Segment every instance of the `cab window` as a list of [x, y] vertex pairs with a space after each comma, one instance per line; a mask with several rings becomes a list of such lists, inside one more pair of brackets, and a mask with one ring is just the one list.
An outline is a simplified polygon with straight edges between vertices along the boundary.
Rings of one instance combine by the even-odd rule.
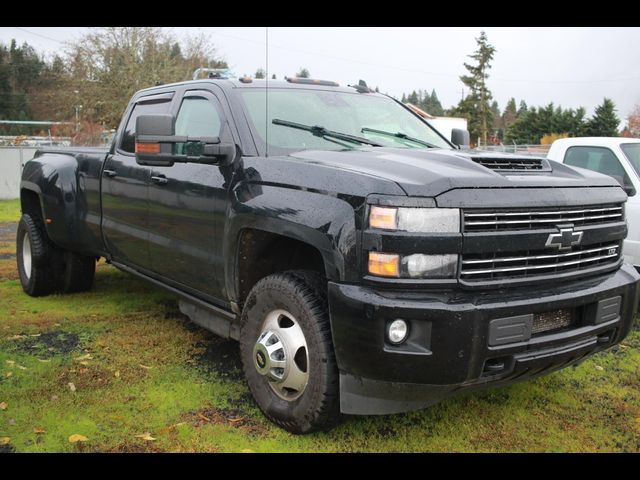
[[624, 187], [633, 185], [626, 172], [618, 159], [610, 149], [602, 147], [588, 146], [575, 146], [569, 148], [565, 154], [564, 163], [568, 165], [584, 168], [611, 176], [618, 181], [619, 184]]

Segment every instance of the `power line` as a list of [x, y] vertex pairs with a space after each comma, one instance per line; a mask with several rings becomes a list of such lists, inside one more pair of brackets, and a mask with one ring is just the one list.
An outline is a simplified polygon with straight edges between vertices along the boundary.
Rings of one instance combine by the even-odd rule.
[[56, 42], [60, 44], [64, 44], [66, 42], [63, 42], [57, 39], [38, 33], [31, 31], [21, 27], [12, 27], [14, 28], [21, 31], [49, 40]]

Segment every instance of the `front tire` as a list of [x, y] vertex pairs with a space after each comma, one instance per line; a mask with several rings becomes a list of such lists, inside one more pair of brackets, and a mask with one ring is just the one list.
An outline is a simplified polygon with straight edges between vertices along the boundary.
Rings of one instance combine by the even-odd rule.
[[288, 431], [298, 434], [327, 429], [335, 425], [340, 420], [339, 405], [338, 372], [332, 342], [326, 296], [326, 284], [323, 276], [311, 271], [289, 271], [271, 275], [259, 281], [248, 294], [242, 314], [240, 345], [243, 368], [248, 385], [259, 407], [269, 419]]

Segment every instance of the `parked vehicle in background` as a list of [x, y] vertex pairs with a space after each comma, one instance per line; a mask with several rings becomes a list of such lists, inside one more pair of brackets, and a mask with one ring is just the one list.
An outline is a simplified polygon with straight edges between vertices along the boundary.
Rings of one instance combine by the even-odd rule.
[[21, 185], [22, 218], [17, 231], [17, 259], [22, 287], [31, 296], [91, 289], [97, 257], [103, 257], [117, 267], [178, 295], [181, 310], [197, 323], [221, 336], [238, 340], [245, 377], [255, 400], [267, 417], [290, 432], [302, 433], [334, 426], [342, 414], [388, 414], [423, 408], [455, 393], [516, 382], [569, 366], [620, 342], [629, 333], [637, 307], [639, 273], [621, 258], [621, 246], [627, 232], [623, 209], [628, 196], [613, 178], [534, 157], [469, 151], [469, 132], [454, 128], [449, 141], [406, 106], [363, 85], [341, 87], [335, 82], [299, 78], [282, 81], [213, 78], [145, 89], [132, 96], [110, 148], [41, 149], [24, 166]]
[[626, 204], [626, 213], [629, 231], [623, 247], [623, 254], [626, 260], [633, 264], [636, 268], [640, 269], [640, 195], [636, 194], [640, 191], [640, 139], [633, 139], [621, 137], [580, 137], [555, 140], [547, 156], [548, 159], [564, 163], [576, 167], [584, 168], [611, 176], [623, 187], [629, 198]]

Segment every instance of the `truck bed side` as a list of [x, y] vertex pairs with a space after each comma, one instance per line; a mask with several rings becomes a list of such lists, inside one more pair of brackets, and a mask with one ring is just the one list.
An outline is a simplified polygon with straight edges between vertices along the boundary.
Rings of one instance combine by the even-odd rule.
[[24, 165], [21, 184], [21, 199], [23, 212], [27, 206], [35, 207], [34, 203], [38, 202], [44, 225], [51, 240], [60, 247], [83, 254], [100, 255], [104, 253], [104, 247], [101, 230], [101, 212], [100, 189], [101, 170], [109, 148], [90, 148], [76, 147], [72, 148], [42, 149], [37, 151], [34, 157]]

